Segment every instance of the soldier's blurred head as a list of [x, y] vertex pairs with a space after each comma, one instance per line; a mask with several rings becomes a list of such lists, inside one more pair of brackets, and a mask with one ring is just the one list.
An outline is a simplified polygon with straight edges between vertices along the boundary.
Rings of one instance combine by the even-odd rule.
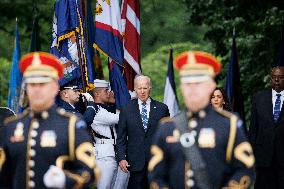
[[63, 76], [63, 68], [61, 64], [58, 59], [54, 56], [48, 53], [40, 52], [33, 52], [35, 53], [30, 53], [22, 57], [19, 67], [23, 75], [23, 82], [25, 82], [27, 86], [27, 95], [29, 100], [29, 104], [31, 108], [35, 111], [43, 111], [48, 109], [54, 104], [55, 98], [59, 90], [58, 79]]
[[272, 89], [273, 89], [277, 92], [279, 93], [280, 92], [283, 90], [284, 90], [284, 67], [274, 67], [273, 69], [272, 67], [271, 76], [271, 83]]
[[94, 79], [94, 84], [95, 88], [92, 91], [92, 95], [93, 93], [94, 100], [96, 103], [100, 103], [104, 104], [109, 102], [110, 95], [109, 86], [109, 82], [108, 82], [104, 80], [96, 79], [95, 81]]
[[213, 56], [207, 53], [198, 51], [188, 51], [190, 52], [185, 52], [179, 55], [175, 60], [175, 68], [179, 71], [181, 84], [181, 89], [185, 104], [190, 111], [196, 112], [201, 110], [207, 106], [210, 101], [211, 95], [216, 86], [214, 79], [215, 75], [219, 73], [221, 69], [221, 66], [218, 60]]
[[148, 76], [140, 75], [141, 76], [137, 76], [134, 80], [134, 88], [138, 98], [143, 102], [147, 101], [147, 100], [149, 97], [151, 92], [152, 86], [150, 78]]
[[80, 95], [81, 91], [81, 90], [77, 84], [76, 81], [71, 81], [66, 84], [60, 87], [60, 98], [66, 102], [70, 103], [71, 105], [75, 105], [79, 100]]

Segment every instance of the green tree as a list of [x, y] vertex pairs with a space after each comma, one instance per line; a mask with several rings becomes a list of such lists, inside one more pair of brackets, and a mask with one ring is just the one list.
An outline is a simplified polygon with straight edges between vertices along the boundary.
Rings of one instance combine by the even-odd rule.
[[6, 59], [0, 58], [1, 71], [0, 74], [0, 106], [7, 106], [8, 102], [8, 97], [9, 81], [9, 77], [11, 65], [11, 62], [7, 61]]
[[[208, 1], [202, 0], [185, 0], [188, 10], [189, 18], [189, 22], [198, 25], [204, 25], [208, 26], [208, 30], [205, 34], [205, 38], [212, 42], [215, 50], [215, 54], [222, 56], [224, 68], [220, 78], [221, 80], [226, 77], [226, 67], [229, 61], [230, 48], [233, 28], [235, 28], [237, 35], [237, 43], [239, 55], [239, 60], [241, 76], [242, 90], [245, 98], [246, 114], [248, 120], [250, 116], [249, 108], [250, 110], [251, 97], [255, 92], [268, 86], [268, 74], [270, 73], [271, 67], [275, 62], [277, 48], [277, 44], [281, 37], [281, 29], [283, 24], [284, 12], [284, 2], [275, 0], [269, 1], [262, 1], [254, 0], [250, 1], [240, 0], [212, 0]], [[222, 85], [224, 81], [221, 81]]]

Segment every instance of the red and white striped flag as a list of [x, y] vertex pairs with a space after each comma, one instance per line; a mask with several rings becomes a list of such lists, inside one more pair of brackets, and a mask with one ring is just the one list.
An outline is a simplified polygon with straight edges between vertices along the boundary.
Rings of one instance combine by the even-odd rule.
[[140, 11], [139, 0], [123, 0], [122, 3], [122, 11], [121, 15], [122, 21], [122, 30], [124, 49], [125, 72], [125, 76], [128, 88], [128, 89], [133, 90], [134, 86], [133, 81], [136, 74], [141, 75], [140, 56]]

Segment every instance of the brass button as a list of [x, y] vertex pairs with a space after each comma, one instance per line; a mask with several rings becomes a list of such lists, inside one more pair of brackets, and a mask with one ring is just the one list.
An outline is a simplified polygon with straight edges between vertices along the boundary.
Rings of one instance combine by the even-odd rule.
[[201, 110], [198, 115], [199, 115], [200, 118], [204, 118], [206, 116], [206, 112], [203, 110]]
[[38, 131], [32, 130], [31, 132], [31, 136], [34, 137], [36, 137], [38, 133], [36, 132]]
[[35, 182], [31, 180], [30, 182], [29, 180], [29, 185], [31, 188], [35, 187]]
[[36, 141], [34, 139], [30, 139], [32, 140], [29, 140], [29, 144], [32, 146], [35, 146], [36, 145]]
[[32, 124], [32, 126], [34, 129], [38, 129], [39, 127], [39, 123], [36, 121], [35, 120]]
[[34, 149], [31, 149], [30, 152], [30, 156], [33, 157], [37, 154], [36, 153]]
[[194, 185], [194, 181], [191, 179], [190, 179], [186, 181], [187, 186], [189, 187], [193, 187]]
[[43, 119], [47, 119], [49, 116], [48, 112], [47, 111], [43, 111], [41, 115]]
[[198, 124], [196, 120], [195, 119], [191, 119], [188, 124], [189, 127], [194, 129], [195, 128], [196, 128]]
[[35, 166], [35, 162], [33, 160], [29, 160], [29, 165], [30, 167], [34, 167]]
[[35, 176], [35, 175], [34, 171], [30, 170], [29, 173], [29, 175], [31, 178]]

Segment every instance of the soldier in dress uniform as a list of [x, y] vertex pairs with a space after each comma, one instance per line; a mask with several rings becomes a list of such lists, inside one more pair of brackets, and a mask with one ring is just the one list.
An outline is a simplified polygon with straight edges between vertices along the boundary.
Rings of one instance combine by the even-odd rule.
[[175, 65], [180, 74], [181, 88], [182, 94], [184, 98], [186, 109], [173, 118], [166, 118], [161, 121], [159, 129], [156, 134], [154, 142], [151, 148], [152, 158], [148, 166], [150, 185], [151, 189], [162, 188], [181, 189], [185, 188], [202, 189], [218, 189], [222, 188], [229, 189], [244, 189], [249, 187], [252, 180], [254, 162], [254, 158], [251, 147], [246, 138], [242, 128], [242, 121], [235, 115], [224, 110], [217, 110], [212, 108], [209, 104], [211, 95], [216, 86], [216, 84], [213, 78], [221, 70], [221, 66], [217, 59], [211, 55], [203, 52], [195, 51], [191, 51], [183, 53], [176, 58]]
[[19, 189], [29, 189], [36, 188], [40, 189], [49, 188], [63, 188], [67, 189], [72, 188], [86, 188], [93, 184], [94, 180], [95, 157], [93, 153], [93, 146], [86, 130], [81, 128], [86, 123], [75, 115], [67, 112], [63, 109], [59, 108], [54, 104], [55, 98], [59, 90], [58, 79], [63, 76], [63, 69], [58, 59], [50, 54], [42, 52], [36, 52], [25, 55], [21, 60], [19, 67], [23, 74], [23, 78], [27, 88], [27, 93], [30, 107], [21, 115], [14, 119], [9, 120], [5, 123], [1, 138], [2, 144], [0, 148], [0, 188]]
[[59, 95], [61, 100], [58, 106], [63, 108], [64, 109], [69, 112], [76, 113], [80, 113], [76, 108], [76, 103], [79, 102], [79, 99], [81, 91], [80, 87], [77, 85], [76, 80], [73, 80], [69, 82], [60, 87], [60, 90]]

